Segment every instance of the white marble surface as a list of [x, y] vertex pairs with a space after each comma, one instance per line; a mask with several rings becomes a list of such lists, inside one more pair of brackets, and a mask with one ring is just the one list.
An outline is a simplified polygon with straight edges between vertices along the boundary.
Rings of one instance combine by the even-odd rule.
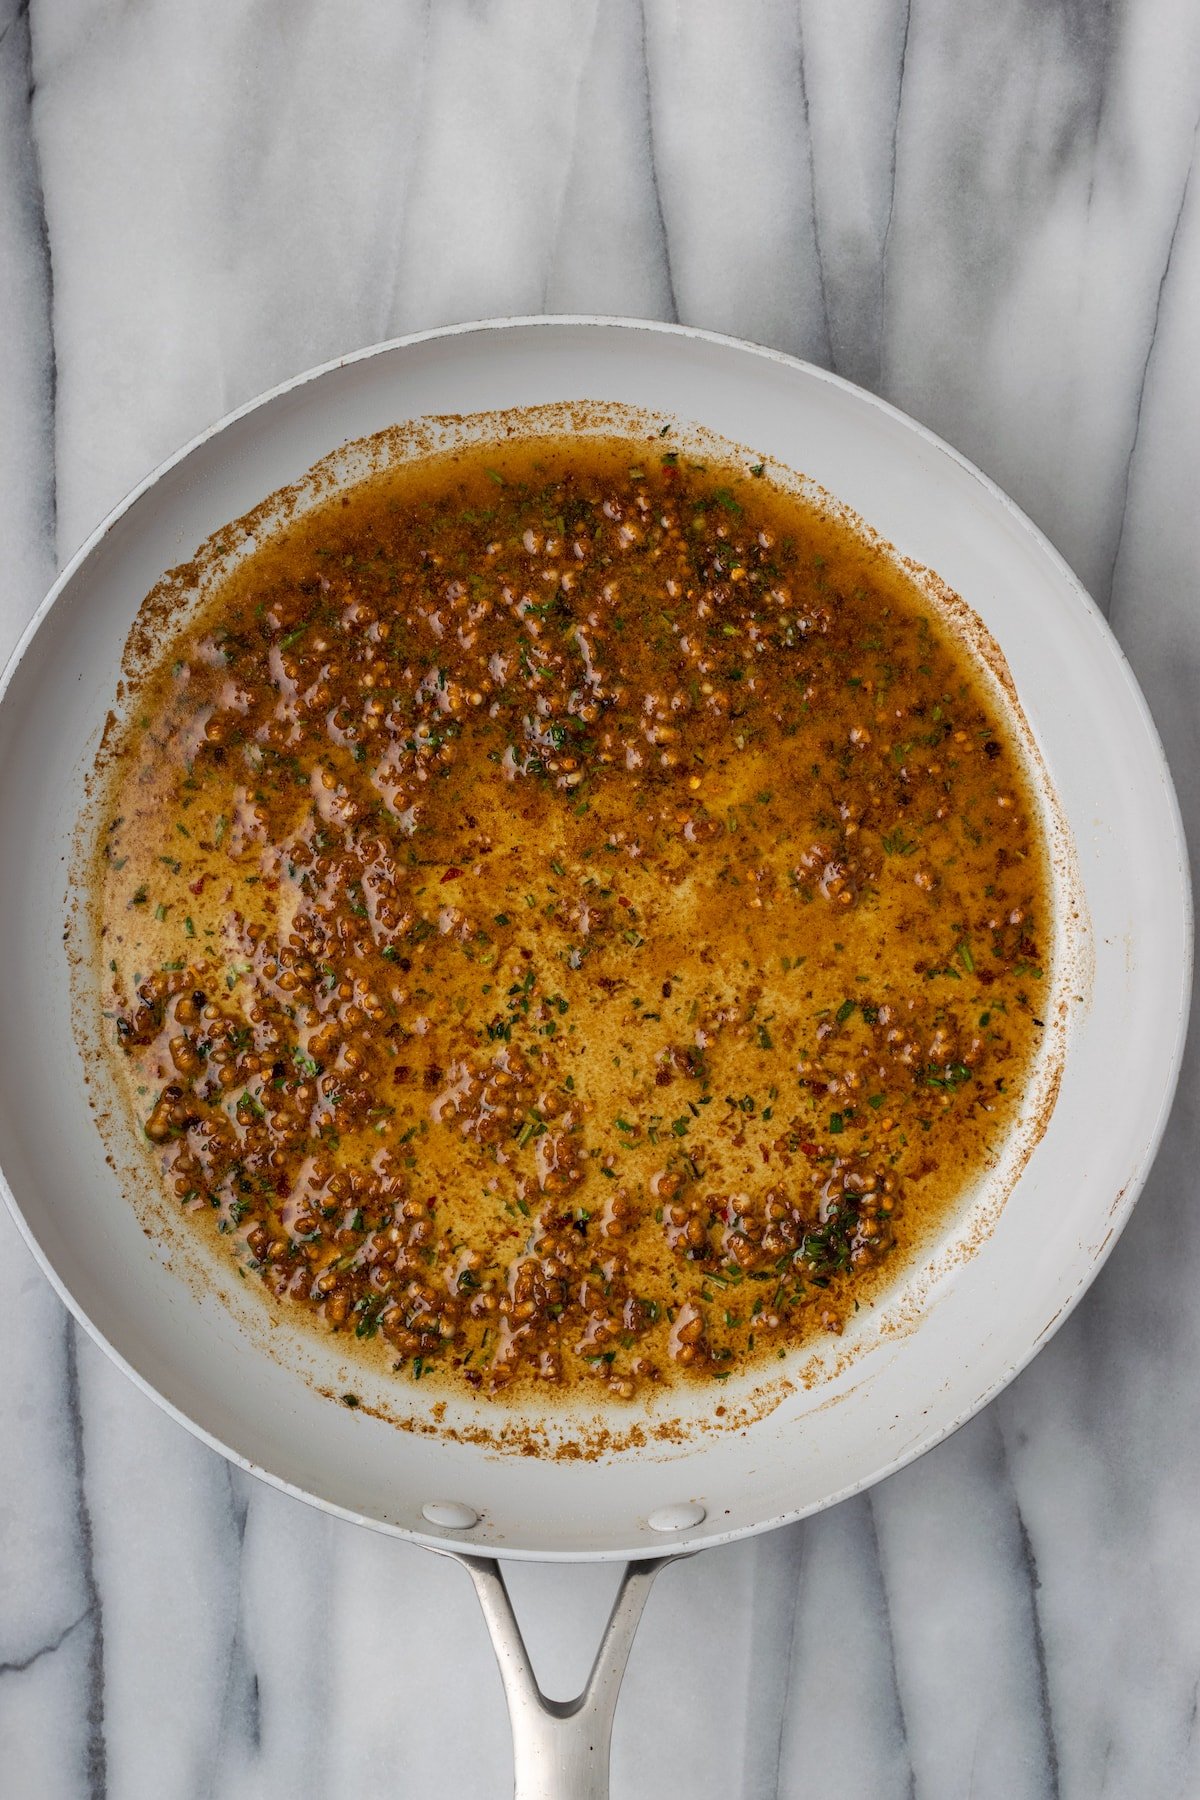
[[[825, 0], [297, 0], [1, 0], [0, 42], [0, 649], [7, 651], [56, 568], [133, 481], [220, 413], [304, 366], [407, 329], [473, 317], [557, 309], [676, 317], [800, 352], [878, 390], [962, 447], [1031, 511], [1106, 607], [1155, 708], [1195, 843], [1200, 841], [1200, 177], [1200, 10], [1188, 0]], [[988, 1412], [920, 1464], [831, 1515], [669, 1570], [651, 1600], [617, 1723], [614, 1793], [685, 1800], [839, 1795], [851, 1800], [1169, 1800], [1200, 1795], [1200, 1123], [1194, 1048], [1166, 1143], [1135, 1219], [1091, 1295], [1027, 1373]], [[465, 1575], [433, 1557], [325, 1518], [234, 1473], [140, 1396], [75, 1329], [4, 1218], [0, 1218], [0, 1787], [3, 1800], [304, 1800], [309, 1795], [503, 1797], [512, 1777], [499, 1681]], [[568, 1686], [613, 1580], [609, 1571], [517, 1571], [517, 1595], [546, 1661]]]

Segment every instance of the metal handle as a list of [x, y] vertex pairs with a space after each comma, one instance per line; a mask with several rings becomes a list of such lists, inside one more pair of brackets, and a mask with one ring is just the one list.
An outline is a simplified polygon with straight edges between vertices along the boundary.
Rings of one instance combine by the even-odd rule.
[[611, 1733], [619, 1691], [632, 1644], [653, 1579], [662, 1567], [681, 1558], [674, 1554], [627, 1565], [585, 1687], [576, 1699], [563, 1702], [548, 1699], [539, 1688], [501, 1570], [494, 1560], [447, 1549], [471, 1574], [491, 1637], [507, 1699], [513, 1743], [515, 1775], [514, 1800], [608, 1800]]

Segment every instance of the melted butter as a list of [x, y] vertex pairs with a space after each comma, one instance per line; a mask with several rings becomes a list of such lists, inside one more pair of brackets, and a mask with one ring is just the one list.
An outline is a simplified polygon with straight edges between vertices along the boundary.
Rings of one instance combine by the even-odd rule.
[[1040, 1024], [1048, 882], [1035, 805], [995, 688], [903, 574], [838, 523], [740, 470], [692, 467], [643, 443], [586, 439], [491, 447], [381, 477], [289, 527], [250, 559], [160, 653], [106, 773], [108, 809], [97, 859], [102, 959], [117, 1015], [115, 1054], [133, 1108], [176, 1201], [296, 1309], [408, 1372], [491, 1391], [597, 1382], [619, 1397], [686, 1375], [718, 1380], [841, 1323], [929, 1235], [1011, 1130]]

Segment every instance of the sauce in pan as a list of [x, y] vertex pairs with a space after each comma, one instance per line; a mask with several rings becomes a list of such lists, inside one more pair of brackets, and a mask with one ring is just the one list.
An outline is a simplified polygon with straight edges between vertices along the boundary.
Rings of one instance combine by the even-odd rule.
[[253, 553], [158, 654], [108, 761], [96, 883], [112, 1052], [169, 1194], [257, 1278], [325, 1329], [383, 1350], [402, 1374], [497, 1393], [528, 1382], [622, 1398], [687, 1375], [716, 1382], [844, 1323], [977, 1179], [1015, 1123], [1048, 985], [1048, 863], [1039, 816], [998, 686], [923, 594], [882, 552], [752, 468], [703, 466], [665, 443], [579, 437], [506, 443], [423, 460], [325, 502]]

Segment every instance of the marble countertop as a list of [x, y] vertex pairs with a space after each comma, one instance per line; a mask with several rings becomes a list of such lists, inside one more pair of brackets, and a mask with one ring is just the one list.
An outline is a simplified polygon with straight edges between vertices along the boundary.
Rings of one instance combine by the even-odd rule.
[[[0, 11], [0, 652], [6, 653], [55, 572], [112, 504], [153, 465], [230, 408], [301, 368], [403, 331], [462, 319], [549, 310], [673, 317], [794, 351], [882, 393], [976, 459], [1047, 531], [1109, 614], [1162, 729], [1193, 841], [1200, 843], [1200, 179], [1200, 11], [1187, 0], [741, 0], [441, 0], [327, 2], [4, 0]], [[912, 1468], [824, 1517], [669, 1569], [651, 1598], [617, 1719], [614, 1794], [684, 1800], [840, 1795], [850, 1800], [1165, 1800], [1200, 1795], [1200, 1123], [1194, 1043], [1165, 1145], [1132, 1223], [1090, 1295], [1032, 1367], [974, 1423]], [[420, 1551], [338, 1522], [243, 1477], [160, 1412], [77, 1331], [3, 1215], [0, 1233], [0, 1786], [4, 1800], [294, 1800], [334, 1794], [500, 1797], [512, 1791], [508, 1735], [497, 1671], [464, 1573]], [[613, 1571], [524, 1568], [513, 1579], [535, 1649], [569, 1687], [614, 1586]]]

